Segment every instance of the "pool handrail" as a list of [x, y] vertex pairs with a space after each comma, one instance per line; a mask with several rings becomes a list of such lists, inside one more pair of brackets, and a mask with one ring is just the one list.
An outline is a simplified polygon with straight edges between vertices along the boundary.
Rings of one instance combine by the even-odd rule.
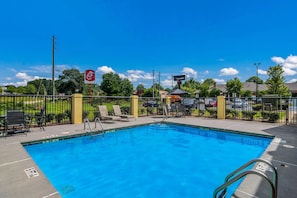
[[[259, 158], [257, 158], [248, 162], [237, 169], [226, 176], [224, 184], [222, 185], [216, 189], [213, 197], [216, 198], [217, 193], [222, 190], [225, 195], [227, 191], [227, 187], [242, 177], [246, 175], [242, 175], [241, 177], [237, 177], [242, 174], [240, 174], [236, 176], [236, 174], [253, 164], [257, 162], [262, 162], [268, 165], [272, 169], [274, 174], [273, 179], [273, 181], [272, 181], [268, 178], [266, 174], [263, 173], [256, 170], [253, 170], [253, 172], [247, 174], [256, 174], [263, 177], [267, 180], [273, 189], [272, 188], [272, 192], [273, 198], [274, 198], [275, 195], [275, 198], [277, 197], [278, 175], [276, 168], [272, 165], [272, 163], [267, 160]], [[224, 186], [225, 187], [221, 189], [222, 186]], [[234, 182], [229, 182], [232, 180]], [[260, 175], [258, 174], [259, 173], [261, 173]], [[234, 177], [233, 178], [233, 179], [230, 178]], [[220, 189], [220, 190], [217, 189], [221, 188]], [[259, 172], [256, 173], [255, 172]], [[228, 182], [228, 186], [227, 184]]]

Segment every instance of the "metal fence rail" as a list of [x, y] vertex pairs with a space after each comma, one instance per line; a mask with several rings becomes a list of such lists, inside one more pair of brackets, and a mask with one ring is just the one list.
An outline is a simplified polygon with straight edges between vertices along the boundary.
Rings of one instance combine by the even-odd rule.
[[2, 119], [0, 123], [3, 126], [4, 119], [7, 111], [10, 110], [19, 110], [24, 112], [28, 120], [30, 127], [38, 126], [37, 120], [33, 118], [36, 118], [44, 109], [44, 116], [43, 121], [45, 125], [62, 124], [71, 123], [71, 96], [60, 96], [28, 95], [18, 95], [13, 94], [9, 95], [0, 95], [0, 115]]

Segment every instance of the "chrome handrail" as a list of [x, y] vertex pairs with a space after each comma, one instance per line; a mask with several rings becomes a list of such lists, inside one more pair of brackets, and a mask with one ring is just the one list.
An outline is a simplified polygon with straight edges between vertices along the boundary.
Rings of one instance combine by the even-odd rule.
[[[273, 182], [269, 180], [273, 185], [274, 190], [277, 197], [278, 176], [278, 174], [276, 169], [272, 164], [272, 163], [264, 159], [257, 158], [248, 162], [226, 176], [225, 180], [225, 184], [229, 182], [230, 178], [234, 177], [235, 175], [244, 169], [257, 162], [262, 162], [266, 164], [272, 168], [274, 174], [273, 178]], [[224, 189], [220, 189], [225, 193], [227, 192], [227, 189], [228, 185], [224, 185]], [[264, 175], [269, 179], [265, 174]], [[214, 198], [216, 196], [215, 194]]]

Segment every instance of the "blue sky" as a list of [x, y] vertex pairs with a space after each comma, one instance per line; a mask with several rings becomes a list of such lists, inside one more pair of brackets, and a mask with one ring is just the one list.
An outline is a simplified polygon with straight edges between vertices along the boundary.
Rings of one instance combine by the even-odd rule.
[[52, 36], [55, 35], [55, 79], [65, 69], [76, 68], [83, 72], [87, 69], [96, 70], [96, 82], [100, 84], [102, 74], [112, 71], [132, 81], [135, 87], [140, 83], [149, 88], [153, 81], [153, 70], [155, 74], [155, 79], [158, 83], [160, 72], [160, 82], [163, 87], [172, 87], [172, 75], [186, 74], [188, 79], [192, 77], [200, 82], [207, 78], [212, 78], [219, 83], [225, 83], [230, 79], [237, 77], [243, 82], [257, 73], [254, 63], [260, 63], [258, 73], [263, 80], [267, 79], [266, 70], [271, 66], [279, 64], [283, 66], [285, 77], [288, 83], [297, 81], [297, 0], [230, 0], [226, 1], [218, 0], [203, 1], [199, 0], [124, 0], [27, 0], [10, 0], [1, 2], [0, 11], [0, 66], [1, 70], [0, 79], [0, 86], [11, 84], [18, 86], [23, 85], [28, 81], [40, 78], [51, 78], [52, 64]]

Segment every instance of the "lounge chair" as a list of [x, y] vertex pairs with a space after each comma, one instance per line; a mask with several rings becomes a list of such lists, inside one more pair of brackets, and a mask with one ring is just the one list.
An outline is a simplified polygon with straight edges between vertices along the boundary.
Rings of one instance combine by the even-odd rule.
[[103, 121], [109, 121], [120, 120], [121, 118], [122, 117], [116, 116], [110, 116], [108, 113], [107, 107], [104, 105], [99, 105], [98, 107], [100, 114], [100, 120]]
[[134, 116], [133, 115], [123, 114], [122, 113], [119, 105], [113, 105], [113, 107], [114, 115], [117, 116], [121, 117], [123, 119], [127, 119], [128, 122], [130, 118], [134, 118]]

